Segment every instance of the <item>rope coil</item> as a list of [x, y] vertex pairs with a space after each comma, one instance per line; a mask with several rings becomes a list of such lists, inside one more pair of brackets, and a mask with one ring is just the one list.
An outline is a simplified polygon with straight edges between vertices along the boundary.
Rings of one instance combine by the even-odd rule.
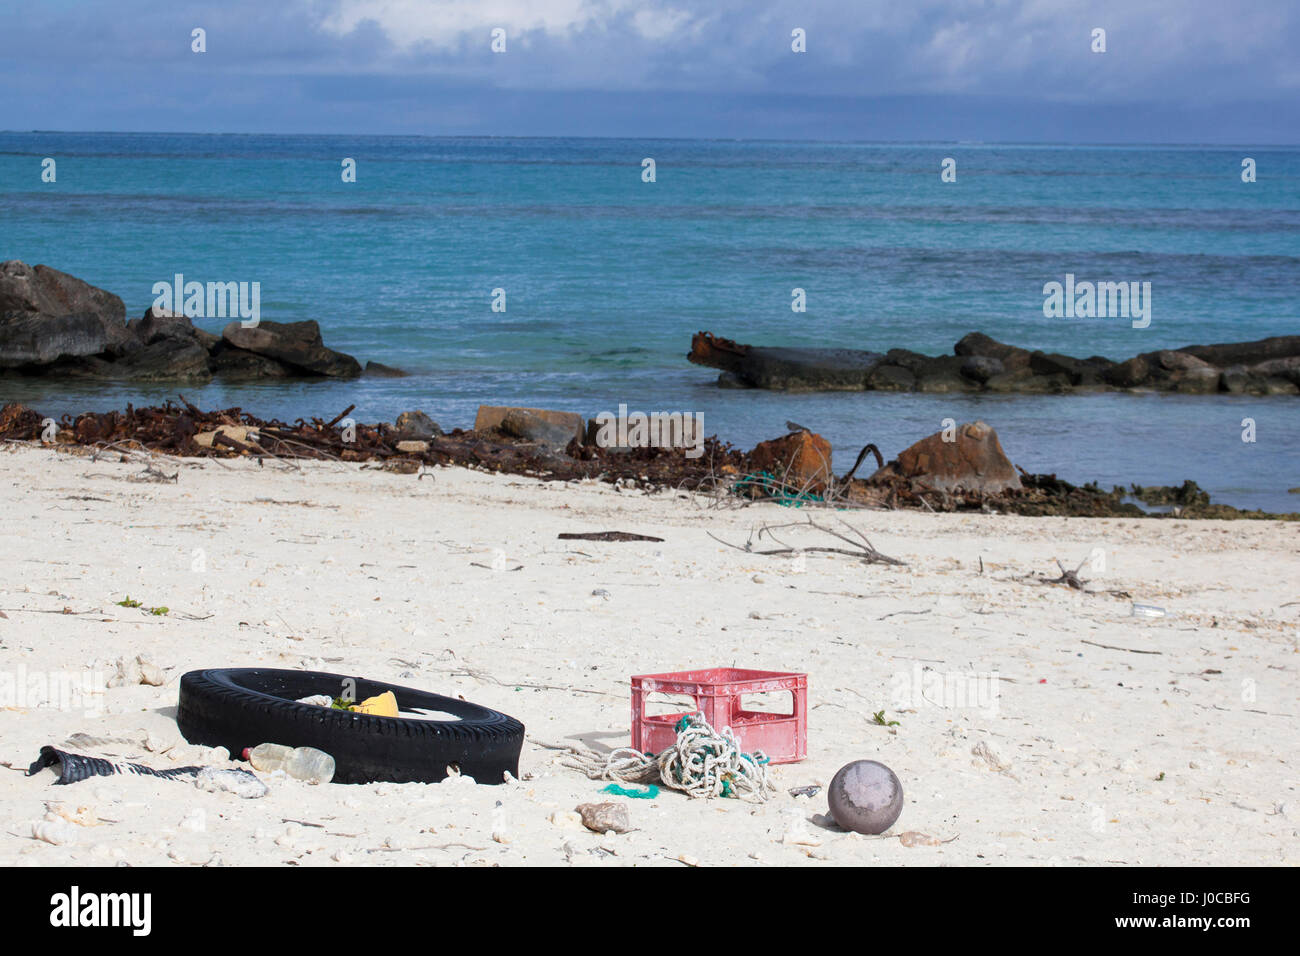
[[603, 758], [594, 752], [569, 751], [560, 759], [564, 765], [582, 772], [590, 778], [641, 784], [659, 783], [666, 787], [681, 791], [693, 798], [729, 797], [759, 802], [766, 801], [776, 789], [768, 777], [769, 758], [760, 751], [749, 754], [742, 752], [736, 736], [728, 726], [718, 733], [699, 713], [684, 715], [676, 726], [677, 737], [674, 745], [657, 754], [643, 754], [633, 748], [619, 748]]

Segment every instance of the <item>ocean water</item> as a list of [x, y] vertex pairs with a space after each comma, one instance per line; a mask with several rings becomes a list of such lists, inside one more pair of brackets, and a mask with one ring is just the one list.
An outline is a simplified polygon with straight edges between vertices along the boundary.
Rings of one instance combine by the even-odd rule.
[[[331, 417], [353, 403], [358, 421], [390, 420], [404, 409], [424, 409], [446, 428], [470, 425], [479, 403], [552, 406], [590, 414], [618, 409], [702, 413], [706, 432], [746, 447], [798, 421], [831, 439], [840, 470], [870, 441], [891, 457], [950, 418], [992, 423], [1013, 462], [1079, 482], [1173, 484], [1191, 477], [1225, 503], [1299, 511], [1300, 397], [1129, 395], [961, 397], [878, 393], [787, 394], [716, 388], [716, 373], [685, 361], [692, 333], [705, 329], [744, 342], [950, 353], [954, 341], [973, 329], [1024, 347], [1121, 358], [1152, 349], [1300, 333], [1300, 149], [761, 142], [661, 140], [284, 136], [0, 132], [0, 258], [47, 264], [117, 293], [135, 316], [153, 303], [152, 285], [182, 272], [188, 280], [260, 282], [262, 319], [316, 319], [331, 347], [411, 371], [411, 378], [190, 388], [3, 381], [0, 400], [22, 400], [51, 415], [161, 401], [180, 392], [202, 407], [240, 406], [266, 418]], [[1043, 316], [1043, 285], [1070, 273], [1087, 280], [1151, 282], [1151, 324], [1136, 330], [1127, 319], [1050, 319]], [[957, 159], [957, 183], [942, 183], [943, 158]], [[1241, 182], [1241, 160], [1256, 160], [1258, 182]], [[57, 160], [57, 182], [40, 181], [44, 157]], [[357, 182], [340, 178], [344, 157], [357, 160]], [[806, 290], [807, 312], [790, 310], [795, 287]], [[641, 181], [645, 157], [656, 160], [656, 183]], [[505, 289], [505, 313], [490, 308], [497, 288]], [[1256, 442], [1242, 442], [1245, 419], [1254, 421]], [[225, 319], [195, 321], [218, 332]]]

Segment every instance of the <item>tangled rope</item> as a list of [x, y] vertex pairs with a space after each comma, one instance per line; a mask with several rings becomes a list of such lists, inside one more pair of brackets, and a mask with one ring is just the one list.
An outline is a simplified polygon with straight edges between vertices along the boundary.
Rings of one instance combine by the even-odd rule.
[[777, 789], [768, 778], [768, 758], [760, 751], [750, 754], [741, 752], [738, 741], [729, 727], [719, 733], [699, 714], [687, 714], [676, 724], [677, 737], [674, 745], [658, 754], [643, 754], [631, 748], [619, 748], [604, 758], [594, 752], [571, 750], [560, 759], [564, 765], [583, 772], [590, 778], [642, 784], [660, 783], [667, 787], [685, 792], [690, 797], [728, 797], [763, 802]]
[[804, 503], [824, 501], [823, 496], [803, 490], [792, 491], [792, 486], [767, 471], [759, 471], [744, 475], [734, 483], [732, 490], [736, 494], [743, 494], [752, 488], [766, 498], [774, 501], [784, 507], [801, 507]]

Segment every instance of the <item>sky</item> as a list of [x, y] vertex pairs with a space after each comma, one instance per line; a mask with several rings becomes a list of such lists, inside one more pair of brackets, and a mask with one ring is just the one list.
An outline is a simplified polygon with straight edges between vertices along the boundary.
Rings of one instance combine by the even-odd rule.
[[[1106, 0], [1096, 3], [1034, 0], [380, 0], [0, 0], [0, 129], [435, 135], [681, 137], [846, 140], [1127, 143], [1295, 144], [1300, 137], [1300, 5], [1293, 0]], [[204, 30], [205, 52], [194, 52], [193, 30]], [[493, 30], [504, 30], [504, 52], [493, 52]], [[1097, 29], [1105, 30], [1105, 52], [1094, 52]], [[803, 31], [805, 51], [793, 50], [795, 30]]]

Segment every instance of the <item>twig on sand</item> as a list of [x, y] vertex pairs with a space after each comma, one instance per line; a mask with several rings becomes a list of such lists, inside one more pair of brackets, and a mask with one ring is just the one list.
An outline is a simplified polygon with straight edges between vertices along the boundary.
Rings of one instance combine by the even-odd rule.
[[602, 532], [559, 533], [556, 539], [567, 540], [581, 540], [623, 542], [639, 541], [644, 542], [663, 542], [665, 539], [659, 537], [619, 531], [606, 531]]
[[[840, 522], [851, 532], [861, 539], [861, 543], [828, 527], [818, 524], [810, 518], [806, 523], [795, 522], [778, 525], [764, 525], [755, 533], [751, 531], [750, 537], [743, 546], [726, 541], [709, 532], [709, 536], [720, 543], [747, 553], [767, 555], [777, 555], [813, 552], [842, 554], [860, 559], [869, 564], [877, 563], [898, 566], [907, 566], [905, 562], [879, 552], [865, 535], [845, 522]], [[852, 549], [827, 546], [792, 547], [777, 538], [775, 532], [788, 528], [811, 528], [850, 544]], [[761, 540], [765, 536], [784, 546], [780, 548], [759, 550], [754, 547], [756, 540]]]
[[931, 609], [926, 609], [922, 610], [904, 610], [888, 613], [876, 619], [881, 621], [893, 616], [900, 615], [920, 615], [930, 613]]
[[1080, 639], [1082, 643], [1101, 648], [1140, 654], [1156, 655], [1160, 655], [1164, 652], [1156, 650], [1143, 650], [1103, 644], [1084, 639]]
[[1066, 583], [1070, 588], [1086, 592], [1086, 579], [1081, 579], [1077, 576], [1088, 559], [1086, 557], [1073, 571], [1066, 569], [1058, 559], [1054, 559], [1061, 573], [1057, 578], [1047, 578], [1041, 576], [1037, 579], [1044, 583], [1053, 584]]

